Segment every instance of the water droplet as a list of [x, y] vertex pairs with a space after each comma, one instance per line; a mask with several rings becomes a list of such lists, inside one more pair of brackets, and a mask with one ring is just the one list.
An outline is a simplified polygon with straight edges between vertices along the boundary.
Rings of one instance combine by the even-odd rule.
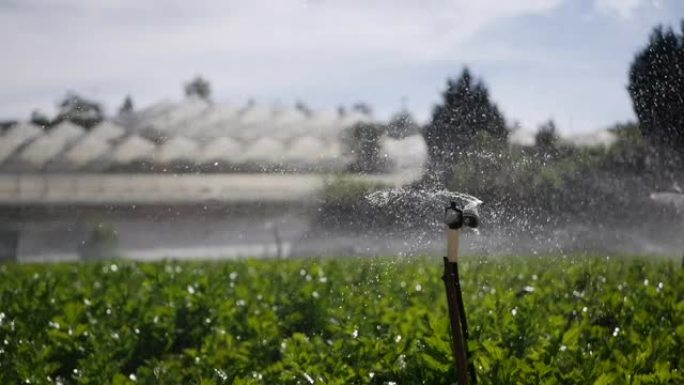
[[217, 375], [222, 381], [226, 381], [228, 378], [228, 376], [223, 370], [217, 369], [215, 367], [214, 371]]
[[310, 384], [314, 384], [314, 379], [305, 372], [304, 374], [303, 372], [303, 375]]

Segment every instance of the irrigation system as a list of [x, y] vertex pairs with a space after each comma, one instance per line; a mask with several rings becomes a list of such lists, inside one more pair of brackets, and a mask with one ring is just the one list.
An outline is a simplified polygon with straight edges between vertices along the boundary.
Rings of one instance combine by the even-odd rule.
[[452, 348], [457, 375], [459, 385], [473, 385], [477, 383], [475, 368], [468, 347], [468, 341], [469, 335], [459, 276], [458, 266], [459, 254], [458, 250], [459, 246], [460, 231], [462, 227], [478, 228], [480, 221], [476, 206], [459, 207], [455, 201], [451, 201], [445, 208], [445, 223], [448, 227], [447, 234], [447, 255], [444, 259], [444, 273], [443, 278], [445, 285], [452, 335]]
[[469, 335], [458, 270], [460, 233], [462, 228], [477, 228], [480, 223], [478, 208], [482, 201], [471, 195], [445, 190], [418, 190], [401, 188], [376, 191], [365, 197], [371, 205], [384, 208], [396, 215], [398, 219], [406, 218], [398, 208], [410, 207], [418, 212], [426, 210], [431, 212], [437, 202], [444, 207], [444, 223], [447, 227], [447, 255], [444, 259], [444, 273], [443, 278], [445, 285], [452, 335], [452, 351], [459, 385], [475, 385], [477, 381], [475, 369], [467, 344]]

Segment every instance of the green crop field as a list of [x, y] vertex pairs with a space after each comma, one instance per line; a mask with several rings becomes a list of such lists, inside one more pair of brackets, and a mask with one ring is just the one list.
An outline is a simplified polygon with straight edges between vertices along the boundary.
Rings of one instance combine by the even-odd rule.
[[[439, 259], [353, 259], [250, 260], [234, 262], [181, 262], [139, 263], [120, 261], [86, 264], [0, 265], [0, 384], [136, 384], [455, 384], [449, 339], [450, 333]], [[678, 262], [647, 258], [512, 257], [486, 260], [465, 259], [461, 274], [471, 333], [471, 346], [480, 384], [684, 384], [684, 273]]]

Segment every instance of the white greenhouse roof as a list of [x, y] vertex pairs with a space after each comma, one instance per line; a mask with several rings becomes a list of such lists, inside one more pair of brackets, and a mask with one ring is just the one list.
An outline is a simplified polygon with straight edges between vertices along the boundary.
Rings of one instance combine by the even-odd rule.
[[12, 156], [12, 155], [18, 148], [44, 133], [42, 129], [30, 123], [20, 123], [10, 128], [0, 139], [0, 163], [4, 162], [7, 159]]
[[155, 161], [161, 164], [165, 164], [177, 161], [188, 161], [192, 162], [196, 161], [199, 154], [199, 146], [197, 142], [191, 139], [179, 136], [170, 139], [158, 147], [156, 152]]
[[172, 109], [139, 123], [144, 127], [149, 126], [162, 131], [176, 133], [179, 128], [183, 128], [188, 123], [200, 118], [203, 113], [208, 109], [209, 103], [198, 98], [188, 98], [175, 105]]
[[208, 143], [202, 150], [199, 157], [200, 162], [207, 163], [219, 161], [220, 162], [232, 162], [237, 163], [243, 160], [243, 149], [244, 145], [236, 140], [229, 137], [222, 137]]
[[47, 136], [53, 139], [64, 140], [62, 141], [68, 142], [73, 141], [83, 136], [86, 132], [84, 128], [82, 127], [67, 121], [64, 121], [53, 127], [47, 132]]
[[271, 108], [267, 108], [262, 106], [251, 106], [242, 113], [239, 118], [240, 124], [243, 126], [249, 126], [260, 123], [267, 122], [271, 120], [273, 116], [273, 112]]
[[85, 132], [83, 128], [72, 123], [68, 122], [62, 122], [51, 129], [48, 133], [41, 136], [36, 139], [23, 149], [19, 155], [19, 161], [30, 165], [37, 168], [42, 168], [50, 161], [55, 158], [79, 139], [83, 136]]
[[125, 134], [125, 128], [108, 121], [106, 121], [99, 124], [92, 128], [88, 134], [88, 137], [103, 139], [106, 141], [113, 140], [117, 139], [121, 137]]
[[303, 162], [315, 162], [322, 157], [326, 144], [325, 142], [317, 138], [309, 136], [303, 136], [292, 141], [285, 155], [285, 159], [288, 161]]
[[114, 150], [112, 154], [112, 160], [117, 163], [122, 164], [126, 164], [135, 161], [146, 160], [150, 160], [153, 158], [155, 149], [155, 144], [146, 139], [136, 135], [132, 135], [125, 138]]
[[250, 145], [247, 148], [244, 154], [244, 159], [248, 161], [253, 161], [257, 162], [261, 161], [269, 163], [277, 163], [281, 161], [285, 153], [285, 147], [281, 142], [272, 138], [264, 137], [255, 141]]
[[211, 105], [206, 113], [198, 117], [198, 119], [188, 124], [184, 133], [186, 136], [190, 136], [197, 139], [210, 139], [228, 135], [240, 129], [238, 113], [238, 109], [232, 107]]
[[108, 154], [112, 150], [112, 146], [107, 139], [98, 136], [88, 135], [65, 153], [64, 156], [64, 160], [73, 166], [80, 168], [85, 166], [89, 163]]

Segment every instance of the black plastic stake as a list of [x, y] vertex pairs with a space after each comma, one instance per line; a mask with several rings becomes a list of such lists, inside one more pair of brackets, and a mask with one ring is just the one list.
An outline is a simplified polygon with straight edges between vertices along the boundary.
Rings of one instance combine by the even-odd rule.
[[451, 324], [452, 336], [452, 348], [457, 375], [458, 385], [469, 385], [467, 366], [467, 359], [468, 355], [463, 330], [461, 312], [456, 300], [458, 290], [457, 281], [457, 268], [454, 267], [457, 263], [449, 262], [447, 258], [444, 258], [445, 268], [443, 279], [445, 283], [449, 315]]
[[465, 310], [463, 301], [457, 262], [450, 262], [445, 256], [444, 260], [445, 268], [443, 279], [446, 287], [448, 304], [452, 330], [452, 349], [456, 360], [462, 363], [456, 362], [457, 371], [466, 373], [466, 365], [468, 375], [463, 378], [459, 375], [459, 384], [477, 384], [477, 380], [475, 368], [468, 346], [469, 333], [467, 323]]

